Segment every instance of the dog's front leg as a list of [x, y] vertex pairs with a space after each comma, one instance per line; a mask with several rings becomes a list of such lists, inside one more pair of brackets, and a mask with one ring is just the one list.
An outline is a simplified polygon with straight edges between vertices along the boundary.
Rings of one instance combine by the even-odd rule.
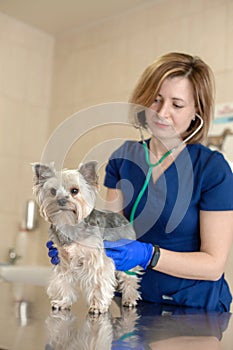
[[118, 271], [116, 272], [118, 284], [118, 288], [122, 293], [122, 305], [131, 308], [136, 306], [137, 305], [137, 301], [141, 299], [141, 297], [139, 291], [138, 292], [140, 279], [139, 275], [131, 271], [129, 275], [128, 273], [122, 271]]
[[60, 264], [54, 267], [52, 276], [47, 289], [47, 293], [51, 301], [51, 305], [53, 309], [63, 310], [72, 308], [71, 306], [77, 299], [74, 276], [68, 264]]
[[107, 312], [112, 301], [114, 295], [114, 291], [116, 286], [115, 271], [115, 267], [112, 259], [107, 257], [102, 249], [89, 248], [84, 260], [81, 273], [84, 278], [79, 278], [81, 286], [84, 291], [87, 301], [89, 309], [89, 314], [101, 314]]

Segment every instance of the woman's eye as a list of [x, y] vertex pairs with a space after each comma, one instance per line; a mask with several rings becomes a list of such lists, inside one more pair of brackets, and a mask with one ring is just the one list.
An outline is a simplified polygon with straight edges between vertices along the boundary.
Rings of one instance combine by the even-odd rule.
[[179, 109], [183, 108], [183, 105], [179, 105], [175, 104], [174, 105], [175, 108], [179, 108]]
[[56, 196], [56, 192], [57, 192], [55, 188], [51, 188], [50, 191], [53, 196]]
[[80, 190], [76, 188], [72, 188], [70, 192], [71, 192], [72, 195], [74, 195], [78, 194], [79, 191]]

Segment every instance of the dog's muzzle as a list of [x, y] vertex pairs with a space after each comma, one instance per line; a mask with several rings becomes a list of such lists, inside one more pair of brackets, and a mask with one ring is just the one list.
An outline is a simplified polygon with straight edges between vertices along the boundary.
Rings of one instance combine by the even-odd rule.
[[57, 200], [58, 205], [61, 206], [65, 206], [67, 203], [67, 199], [65, 198], [61, 198]]

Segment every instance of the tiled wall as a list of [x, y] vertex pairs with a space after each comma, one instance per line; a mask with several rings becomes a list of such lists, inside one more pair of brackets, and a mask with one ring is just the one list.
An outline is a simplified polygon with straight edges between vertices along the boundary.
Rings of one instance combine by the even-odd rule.
[[[213, 68], [216, 79], [216, 102], [220, 103], [233, 101], [232, 83], [233, 79], [233, 48], [232, 44], [233, 30], [233, 0], [163, 0], [139, 10], [117, 17], [81, 31], [73, 31], [57, 38], [55, 47], [54, 76], [53, 84], [52, 111], [50, 122], [50, 130], [74, 113], [79, 111], [83, 108], [106, 102], [117, 101], [126, 101], [138, 77], [147, 65], [153, 61], [157, 56], [169, 51], [182, 51], [201, 56]], [[81, 158], [80, 149], [74, 152], [74, 161]], [[95, 139], [92, 134], [89, 144], [95, 143]], [[118, 137], [117, 129], [113, 134]]]
[[[0, 254], [0, 262], [6, 261], [8, 248], [15, 246], [16, 234], [24, 216], [26, 201], [32, 197], [32, 175], [30, 163], [40, 160], [41, 150], [45, 143], [47, 136], [50, 109], [51, 77], [53, 60], [54, 38], [0, 13], [0, 165], [1, 169], [0, 176], [1, 180], [0, 211], [0, 233], [1, 237]], [[29, 240], [32, 244], [28, 250], [30, 252], [36, 245], [39, 239], [38, 232], [29, 233]], [[32, 263], [36, 256], [37, 248], [31, 260]]]
[[[198, 55], [208, 62], [213, 69], [216, 77], [217, 94], [215, 99], [219, 103], [233, 101], [233, 47], [232, 43], [233, 33], [233, 0], [162, 0], [154, 4], [102, 22], [92, 26], [61, 35], [55, 39], [3, 15], [0, 15], [0, 102], [1, 137], [2, 147], [0, 147], [2, 187], [2, 194], [0, 198], [0, 232], [5, 241], [0, 247], [0, 261], [5, 255], [7, 248], [13, 244], [13, 237], [21, 217], [21, 211], [26, 199], [31, 196], [31, 171], [28, 163], [39, 159], [46, 139], [46, 132], [53, 138], [52, 131], [62, 122], [66, 125], [66, 119], [74, 113], [91, 106], [112, 102], [126, 102], [133, 87], [142, 70], [158, 56], [169, 51], [183, 51]], [[69, 166], [75, 166], [98, 144], [101, 149], [101, 161], [111, 150], [108, 141], [118, 138], [136, 137], [129, 129], [112, 124], [110, 128], [102, 125], [83, 136], [83, 125], [76, 125], [78, 136], [82, 136], [77, 144], [73, 146], [67, 157], [66, 161]], [[96, 123], [103, 117], [92, 113], [88, 116]], [[114, 112], [108, 114], [111, 122], [117, 109], [114, 104]], [[50, 84], [53, 69], [52, 95], [50, 98]], [[46, 236], [43, 232], [41, 241], [38, 246], [43, 245]], [[41, 251], [35, 250], [35, 255], [42, 255]], [[59, 144], [65, 141], [61, 138]]]
[[[70, 149], [64, 161], [65, 165], [73, 167], [86, 158], [90, 158], [98, 150], [101, 172], [104, 167], [104, 161], [116, 146], [112, 140], [118, 138], [129, 138], [128, 128], [125, 133], [117, 126], [103, 127], [102, 118], [99, 114], [100, 104], [118, 101], [127, 101], [138, 77], [147, 65], [153, 61], [157, 56], [170, 51], [182, 51], [201, 56], [212, 67], [216, 78], [216, 103], [233, 102], [233, 91], [232, 87], [233, 75], [233, 48], [232, 44], [233, 30], [233, 0], [163, 0], [130, 13], [114, 17], [95, 26], [65, 34], [57, 38], [55, 48], [54, 73], [52, 96], [52, 111], [50, 121], [50, 131], [54, 130], [55, 126], [67, 123], [67, 118], [77, 112], [76, 136], [78, 140]], [[119, 106], [119, 115], [115, 117], [117, 108], [114, 103], [111, 110], [109, 106], [109, 122], [122, 120]], [[86, 114], [81, 109], [90, 108], [94, 109], [97, 103], [96, 116], [91, 113], [83, 120], [86, 124], [85, 135], [82, 126], [82, 116]], [[233, 161], [232, 137], [228, 137], [228, 143], [227, 156]], [[88, 118], [102, 125], [95, 130], [91, 130], [87, 123]], [[108, 108], [103, 105], [103, 114], [108, 112]], [[219, 134], [224, 126], [224, 125], [219, 126]], [[135, 133], [131, 133], [130, 137], [135, 137]], [[58, 159], [62, 158], [59, 152]], [[70, 144], [74, 143], [72, 137]], [[105, 143], [109, 147], [104, 147]], [[72, 128], [72, 136], [74, 132]]]

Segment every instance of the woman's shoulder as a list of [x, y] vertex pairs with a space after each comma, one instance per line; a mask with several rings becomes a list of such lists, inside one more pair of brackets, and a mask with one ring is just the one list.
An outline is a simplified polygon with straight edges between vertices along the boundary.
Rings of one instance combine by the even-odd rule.
[[132, 140], [127, 140], [114, 151], [111, 158], [113, 157], [116, 158], [125, 158], [126, 155], [131, 156], [135, 154], [136, 155], [137, 155], [139, 150], [142, 148], [142, 144], [140, 141]]
[[233, 174], [230, 165], [221, 152], [214, 150], [212, 150], [205, 146], [198, 144], [194, 144], [189, 147], [190, 151], [190, 156], [192, 160], [194, 177], [198, 180], [203, 189], [213, 188], [220, 184], [225, 184], [225, 188], [227, 188], [228, 193], [232, 193], [233, 187]]
[[217, 165], [224, 167], [225, 167], [231, 171], [230, 165], [229, 164], [222, 153], [216, 150], [213, 150], [201, 144], [192, 144], [188, 145], [190, 155], [192, 160], [204, 166], [211, 166], [211, 165], [215, 167]]
[[214, 154], [220, 154], [220, 152], [215, 150], [213, 150], [202, 144], [198, 143], [194, 144], [189, 144], [188, 147], [191, 150], [192, 154], [198, 154], [196, 155], [201, 156], [207, 158], [211, 157]]
[[202, 145], [195, 145], [190, 146], [190, 153], [193, 163], [193, 171], [196, 187], [196, 193], [201, 193], [200, 208], [202, 210], [233, 210], [233, 174], [229, 164], [222, 153], [218, 151], [212, 150]]

